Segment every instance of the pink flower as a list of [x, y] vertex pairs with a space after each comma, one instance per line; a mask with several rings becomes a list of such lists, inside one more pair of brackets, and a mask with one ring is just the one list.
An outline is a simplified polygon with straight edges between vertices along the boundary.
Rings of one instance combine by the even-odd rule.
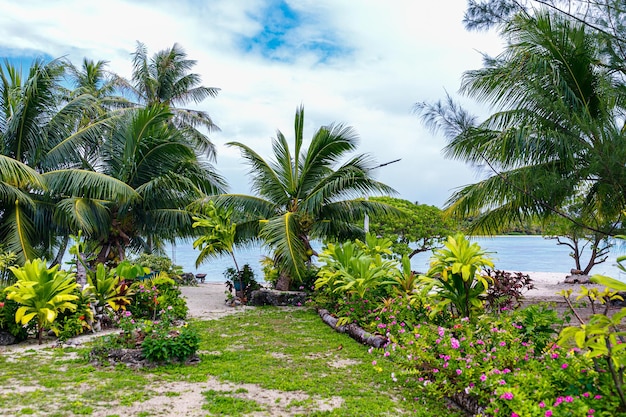
[[562, 369], [567, 369], [568, 365], [567, 363], [563, 363], [561, 366]]
[[507, 400], [510, 400], [514, 398], [514, 395], [510, 392], [506, 392], [502, 394], [500, 398]]
[[378, 362], [374, 360], [373, 362], [372, 360], [372, 364], [374, 367], [377, 363]]
[[460, 346], [460, 344], [458, 340], [454, 338], [451, 338], [451, 347], [454, 349], [458, 349]]
[[545, 404], [542, 400], [541, 402], [539, 402], [538, 406], [541, 408], [545, 408]]
[[499, 341], [499, 345], [502, 347], [506, 346], [506, 342], [505, 341], [501, 341], [500, 343]]
[[511, 417], [519, 417], [519, 415], [517, 413], [513, 412], [511, 413]]
[[462, 374], [462, 370], [460, 369], [456, 369], [456, 373], [457, 375], [461, 375]]
[[550, 410], [547, 410], [545, 413], [545, 417], [551, 417], [553, 414], [554, 413]]
[[484, 382], [485, 380], [486, 382], [487, 376], [485, 374], [481, 374], [480, 379], [480, 381]]

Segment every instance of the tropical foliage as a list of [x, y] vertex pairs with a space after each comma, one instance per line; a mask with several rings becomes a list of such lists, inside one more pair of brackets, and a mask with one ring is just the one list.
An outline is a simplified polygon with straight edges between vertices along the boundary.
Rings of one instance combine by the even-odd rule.
[[[495, 58], [485, 58], [485, 68], [466, 72], [463, 79], [462, 92], [496, 109], [495, 113], [480, 123], [452, 101], [417, 105], [423, 121], [435, 129], [443, 129], [450, 140], [444, 151], [449, 157], [487, 167], [492, 174], [478, 183], [463, 187], [452, 195], [447, 204], [448, 212], [461, 217], [475, 217], [474, 227], [476, 231], [497, 232], [514, 221], [536, 218], [548, 220], [556, 216], [563, 217], [578, 226], [602, 234], [615, 234], [615, 225], [620, 224], [626, 201], [623, 124], [622, 78], [606, 66], [602, 48], [596, 33], [582, 23], [562, 15], [540, 10], [532, 15], [519, 13], [500, 28], [507, 43], [505, 51]], [[580, 210], [573, 215], [569, 210], [572, 201], [581, 201]]]
[[237, 231], [240, 239], [261, 238], [273, 251], [275, 264], [280, 271], [282, 282], [280, 278], [276, 288], [287, 289], [290, 279], [301, 280], [314, 252], [310, 242], [314, 239], [323, 240], [329, 238], [344, 239], [348, 237], [362, 236], [363, 230], [356, 226], [365, 214], [384, 211], [385, 205], [361, 199], [364, 195], [377, 192], [387, 194], [393, 192], [391, 188], [371, 178], [368, 171], [373, 167], [372, 160], [366, 155], [349, 156], [357, 148], [358, 138], [352, 128], [339, 124], [333, 124], [319, 128], [314, 134], [308, 148], [304, 148], [304, 107], [299, 107], [296, 112], [294, 125], [295, 133], [293, 150], [280, 130], [273, 142], [274, 160], [267, 160], [244, 143], [232, 142], [228, 144], [239, 149], [249, 167], [254, 195], [224, 194], [217, 199], [218, 204], [233, 208], [242, 213], [242, 220], [237, 219]]
[[66, 310], [72, 311], [76, 309], [75, 300], [79, 298], [74, 292], [78, 286], [72, 275], [64, 271], [60, 271], [58, 265], [48, 269], [44, 260], [37, 259], [26, 262], [23, 267], [10, 267], [16, 278], [15, 284], [6, 288], [7, 298], [16, 301], [20, 306], [15, 315], [15, 321], [25, 325], [35, 318], [39, 343], [41, 343], [44, 329], [49, 328], [55, 320], [59, 312]]
[[[145, 47], [139, 45], [134, 57], [133, 84], [107, 71], [105, 62], [84, 60], [81, 68], [59, 59], [50, 62], [34, 61], [25, 78], [19, 69], [7, 62], [0, 69], [0, 243], [17, 256], [20, 262], [42, 255], [59, 263], [68, 243], [70, 234], [81, 234], [87, 238], [85, 259], [95, 255], [98, 262], [118, 262], [124, 259], [127, 247], [136, 252], [158, 250], [164, 241], [192, 234], [191, 215], [184, 209], [189, 203], [206, 195], [224, 191], [225, 183], [202, 155], [213, 155], [212, 143], [198, 128], [215, 128], [207, 113], [174, 107], [192, 100], [196, 102], [217, 93], [217, 89], [201, 87], [199, 76], [190, 72], [194, 64], [177, 45], [148, 59]], [[139, 103], [132, 103], [121, 95], [127, 87], [136, 92]]]
[[402, 255], [407, 255], [409, 259], [419, 253], [430, 251], [435, 248], [455, 230], [452, 220], [445, 218], [441, 209], [431, 205], [412, 203], [406, 200], [389, 197], [372, 197], [372, 201], [384, 203], [396, 208], [397, 212], [386, 215], [371, 218], [369, 227], [372, 234], [390, 239], [393, 243], [393, 252]]

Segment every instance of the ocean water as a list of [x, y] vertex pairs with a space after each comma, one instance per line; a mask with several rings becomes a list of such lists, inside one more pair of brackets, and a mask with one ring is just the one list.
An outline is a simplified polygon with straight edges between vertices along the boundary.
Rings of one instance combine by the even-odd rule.
[[[574, 260], [569, 256], [570, 248], [563, 245], [557, 245], [556, 240], [544, 238], [540, 236], [499, 236], [495, 237], [475, 237], [471, 240], [477, 243], [492, 257], [496, 269], [519, 272], [552, 272], [567, 273], [575, 267]], [[224, 282], [223, 272], [226, 268], [234, 266], [232, 258], [228, 256], [212, 259], [204, 263], [196, 268], [195, 264], [199, 251], [194, 249], [191, 242], [179, 242], [173, 247], [168, 247], [166, 251], [176, 265], [181, 265], [186, 272], [207, 274], [206, 280], [210, 282]], [[235, 256], [240, 267], [248, 263], [255, 272], [258, 281], [263, 281], [263, 276], [260, 261], [262, 257], [270, 255], [267, 250], [259, 246], [252, 246], [235, 250]], [[608, 257], [607, 261], [594, 267], [590, 273], [607, 275], [622, 280], [626, 280], [626, 274], [620, 272], [616, 265], [616, 257], [626, 253], [626, 247], [614, 246]], [[414, 270], [424, 273], [427, 269], [432, 252], [418, 254], [412, 258], [411, 263]], [[589, 256], [583, 256], [585, 263]]]

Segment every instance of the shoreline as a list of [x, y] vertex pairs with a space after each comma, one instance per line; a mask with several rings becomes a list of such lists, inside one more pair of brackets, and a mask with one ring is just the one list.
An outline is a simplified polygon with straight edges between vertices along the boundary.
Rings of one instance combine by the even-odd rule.
[[580, 293], [581, 285], [590, 288], [603, 288], [602, 285], [590, 283], [584, 284], [572, 283], [566, 283], [565, 279], [570, 274], [554, 272], [522, 271], [523, 274], [529, 275], [535, 288], [524, 292], [523, 296], [528, 299], [552, 301], [556, 299], [563, 300], [562, 296], [558, 294], [560, 291], [572, 289], [572, 298]]

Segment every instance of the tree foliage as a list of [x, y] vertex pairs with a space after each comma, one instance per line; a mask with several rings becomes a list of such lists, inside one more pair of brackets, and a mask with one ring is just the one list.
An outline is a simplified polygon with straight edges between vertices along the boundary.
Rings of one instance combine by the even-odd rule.
[[[373, 165], [372, 159], [364, 154], [353, 156], [349, 154], [357, 149], [358, 137], [352, 128], [339, 124], [320, 127], [314, 134], [308, 148], [304, 148], [304, 107], [296, 109], [294, 128], [295, 135], [292, 149], [282, 132], [278, 131], [273, 143], [274, 160], [267, 160], [244, 143], [232, 142], [228, 145], [238, 148], [249, 167], [254, 195], [223, 194], [216, 199], [217, 204], [233, 208], [244, 221], [237, 220], [237, 231], [241, 238], [259, 238], [273, 250], [275, 262], [283, 277], [300, 280], [314, 253], [310, 243], [312, 239], [340, 238], [362, 236], [364, 231], [356, 225], [362, 221], [364, 214], [383, 210], [387, 207], [380, 203], [365, 201], [360, 197], [373, 193], [393, 193], [393, 189], [372, 179], [369, 173]], [[277, 288], [288, 288], [288, 279], [284, 286], [277, 284]]]
[[[199, 75], [189, 72], [195, 64], [177, 44], [148, 58], [146, 49], [140, 44], [134, 56], [133, 83], [107, 71], [105, 61], [84, 60], [80, 68], [60, 59], [46, 62], [37, 59], [25, 73], [7, 61], [0, 68], [0, 243], [15, 254], [21, 262], [41, 256], [51, 259], [56, 248], [61, 255], [65, 250], [70, 234], [82, 233], [89, 240], [88, 249], [98, 255], [97, 261], [124, 259], [127, 247], [137, 251], [157, 251], [164, 241], [192, 235], [191, 215], [184, 207], [203, 196], [225, 191], [225, 182], [204, 156], [213, 154], [211, 141], [199, 130], [216, 128], [207, 114], [175, 106], [217, 95], [217, 89], [200, 86]], [[138, 103], [132, 104], [122, 96], [124, 87], [135, 91]]]
[[[565, 15], [538, 9], [532, 16], [523, 12], [513, 15], [500, 29], [507, 43], [504, 51], [496, 58], [485, 57], [484, 68], [464, 73], [462, 92], [494, 108], [495, 112], [480, 123], [451, 100], [434, 104], [418, 104], [416, 108], [426, 124], [435, 129], [443, 129], [450, 141], [445, 150], [447, 156], [487, 168], [486, 178], [456, 191], [446, 204], [448, 212], [461, 217], [475, 216], [474, 229], [494, 233], [513, 222], [535, 217], [545, 219], [558, 215], [576, 223], [577, 219], [568, 216], [564, 208], [572, 198], [583, 200], [583, 219], [600, 218], [605, 222], [617, 224], [626, 205], [626, 149], [624, 145], [624, 103], [620, 92], [623, 86], [621, 77], [608, 66], [597, 34], [582, 23]], [[578, 224], [583, 227], [594, 229], [591, 224]]]
[[406, 255], [410, 258], [419, 253], [433, 250], [443, 242], [448, 236], [453, 234], [455, 227], [453, 221], [444, 216], [442, 210], [434, 206], [423, 204], [412, 203], [406, 200], [390, 197], [372, 197], [372, 201], [384, 203], [397, 209], [399, 211], [389, 214], [370, 218], [370, 232], [375, 235], [385, 237], [393, 242], [393, 252], [401, 256]]

